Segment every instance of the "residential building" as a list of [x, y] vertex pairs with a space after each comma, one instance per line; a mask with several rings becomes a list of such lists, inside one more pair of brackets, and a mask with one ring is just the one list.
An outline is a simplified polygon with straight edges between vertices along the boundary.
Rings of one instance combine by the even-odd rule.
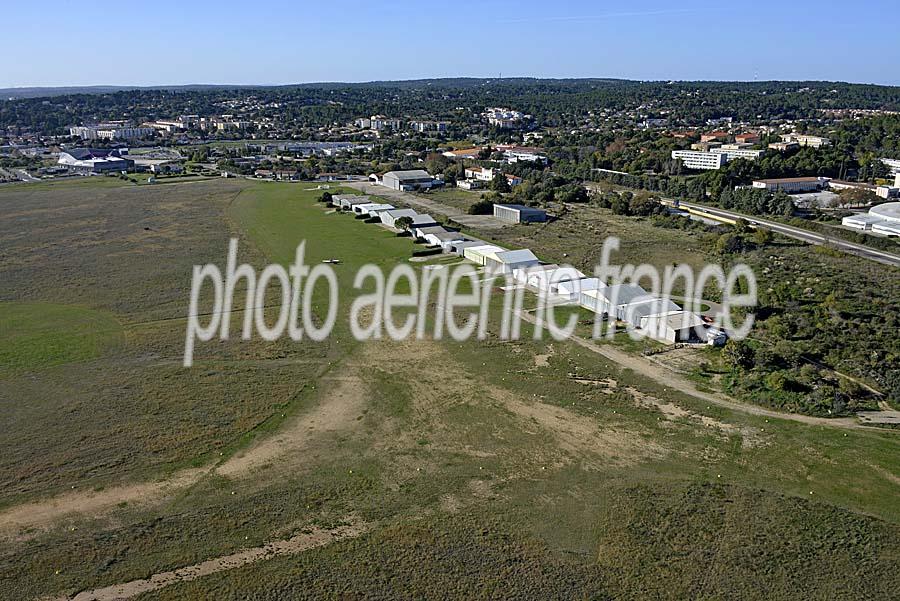
[[801, 146], [807, 146], [815, 148], [819, 148], [830, 145], [831, 143], [829, 139], [824, 137], [804, 134], [789, 133], [791, 134], [783, 134], [780, 136], [783, 142], [794, 142]]
[[722, 131], [715, 131], [713, 132], [701, 134], [700, 141], [703, 142], [721, 141], [724, 142], [728, 137], [728, 132]]
[[800, 177], [796, 178], [782, 178], [755, 180], [751, 183], [753, 188], [765, 189], [772, 192], [781, 191], [788, 193], [814, 192], [823, 189], [827, 184], [830, 178], [820, 177]]
[[737, 159], [754, 160], [758, 159], [765, 154], [765, 150], [755, 150], [750, 148], [742, 147], [736, 145], [726, 145], [710, 150], [711, 153], [724, 154], [729, 161]]
[[[900, 159], [880, 158], [881, 162], [885, 164], [889, 168], [891, 175], [896, 176], [900, 176]], [[896, 187], [900, 187], [900, 181], [898, 181]]]
[[411, 121], [409, 124], [410, 129], [420, 133], [423, 133], [428, 131], [445, 132], [449, 128], [450, 122], [444, 121]]
[[99, 139], [112, 140], [116, 139], [129, 140], [149, 137], [156, 133], [154, 129], [146, 127], [136, 127], [119, 123], [114, 124], [103, 124], [83, 126], [74, 126], [69, 128], [70, 135], [78, 137], [84, 140], [94, 140]]
[[510, 163], [515, 163], [520, 161], [535, 162], [546, 165], [548, 161], [547, 157], [543, 155], [540, 148], [532, 147], [514, 146], [498, 145], [496, 150], [503, 153], [505, 162]]
[[735, 135], [735, 141], [738, 143], [747, 143], [754, 144], [758, 143], [760, 139], [758, 134], [749, 132]]
[[684, 166], [690, 169], [701, 170], [718, 170], [729, 160], [725, 154], [710, 152], [705, 152], [686, 150], [674, 150], [671, 155], [673, 159], [681, 160]]
[[770, 143], [768, 146], [769, 149], [781, 152], [786, 152], [796, 150], [800, 148], [799, 143], [795, 142], [778, 142]]

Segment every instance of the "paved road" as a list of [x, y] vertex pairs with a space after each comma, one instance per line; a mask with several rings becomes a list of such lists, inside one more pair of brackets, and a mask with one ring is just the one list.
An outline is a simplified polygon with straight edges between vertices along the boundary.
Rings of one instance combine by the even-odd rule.
[[[700, 210], [712, 215], [729, 219], [743, 219], [751, 223], [800, 241], [818, 245], [827, 245], [861, 257], [896, 267], [900, 266], [900, 256], [836, 238], [824, 235], [801, 228], [791, 226], [754, 216], [747, 215], [728, 210], [682, 201], [679, 207]], [[665, 201], [669, 204], [673, 201]]]

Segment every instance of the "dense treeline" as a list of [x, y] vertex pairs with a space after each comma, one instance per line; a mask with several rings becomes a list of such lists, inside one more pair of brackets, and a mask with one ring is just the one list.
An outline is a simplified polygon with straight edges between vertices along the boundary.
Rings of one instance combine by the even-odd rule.
[[594, 119], [600, 125], [603, 111], [639, 109], [649, 116], [665, 114], [672, 124], [695, 124], [722, 117], [748, 121], [819, 118], [823, 108], [848, 108], [900, 110], [900, 96], [894, 87], [826, 82], [646, 82], [603, 79], [547, 80], [521, 78], [500, 80], [454, 79], [356, 84], [319, 84], [260, 88], [155, 90], [149, 89], [88, 94], [69, 94], [47, 98], [24, 98], [0, 102], [0, 128], [30, 129], [48, 134], [59, 134], [69, 124], [92, 120], [128, 118], [138, 121], [182, 114], [210, 115], [232, 112], [231, 107], [251, 107], [257, 117], [269, 117], [301, 127], [323, 126], [378, 112], [391, 115], [441, 118], [473, 121], [485, 106], [508, 106], [533, 115], [537, 124], [547, 127], [581, 125]]

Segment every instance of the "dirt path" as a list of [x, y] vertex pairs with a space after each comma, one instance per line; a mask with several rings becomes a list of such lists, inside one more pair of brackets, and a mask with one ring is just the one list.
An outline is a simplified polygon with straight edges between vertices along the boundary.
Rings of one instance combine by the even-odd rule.
[[361, 379], [352, 375], [343, 377], [326, 377], [319, 380], [322, 386], [331, 387], [331, 391], [313, 410], [288, 423], [275, 434], [265, 438], [244, 451], [232, 457], [214, 470], [217, 474], [232, 478], [242, 477], [263, 466], [287, 455], [300, 453], [320, 435], [329, 434], [352, 427], [365, 406], [366, 388]]
[[[754, 415], [804, 423], [809, 425], [872, 430], [872, 428], [862, 425], [852, 418], [822, 418], [790, 413], [784, 413], [749, 404], [741, 403], [721, 393], [708, 393], [700, 390], [689, 380], [670, 370], [656, 364], [643, 357], [633, 355], [607, 345], [601, 345], [573, 334], [569, 338], [578, 345], [601, 355], [623, 367], [645, 376], [661, 384], [702, 400], [736, 411]], [[521, 310], [518, 314], [528, 322], [535, 323], [535, 317]]]
[[340, 540], [359, 536], [369, 529], [369, 525], [358, 523], [348, 525], [329, 530], [314, 528], [307, 532], [287, 539], [271, 542], [263, 546], [243, 550], [233, 554], [207, 560], [200, 563], [170, 571], [156, 574], [147, 579], [136, 580], [121, 584], [80, 592], [73, 596], [58, 597], [53, 601], [116, 601], [128, 599], [178, 583], [192, 581], [205, 576], [285, 555], [295, 554], [332, 543]]
[[141, 503], [154, 502], [172, 495], [196, 483], [209, 472], [211, 468], [197, 468], [178, 472], [164, 480], [118, 486], [100, 491], [81, 491], [77, 490], [48, 499], [16, 506], [0, 512], [0, 532], [13, 534], [21, 530], [46, 526], [69, 514], [87, 514], [94, 515], [111, 509], [123, 503]]
[[[67, 515], [80, 514], [100, 516], [113, 510], [122, 503], [145, 505], [158, 504], [194, 485], [209, 474], [218, 474], [233, 478], [247, 477], [255, 470], [284, 456], [297, 453], [305, 449], [322, 435], [331, 435], [336, 431], [352, 428], [365, 403], [365, 389], [360, 379], [354, 377], [336, 378], [324, 377], [321, 381], [326, 384], [328, 392], [311, 411], [305, 412], [289, 420], [277, 434], [263, 439], [217, 465], [182, 470], [159, 481], [116, 486], [100, 491], [73, 491], [47, 499], [12, 507], [0, 512], [0, 537], [25, 538], [24, 530], [46, 528]], [[26, 536], [35, 536], [34, 531]]]

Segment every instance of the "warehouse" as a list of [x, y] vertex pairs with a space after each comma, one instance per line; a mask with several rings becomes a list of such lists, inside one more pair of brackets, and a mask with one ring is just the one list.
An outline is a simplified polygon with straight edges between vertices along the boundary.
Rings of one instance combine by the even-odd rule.
[[450, 247], [450, 251], [460, 256], [464, 256], [464, 251], [468, 248], [480, 246], [485, 246], [486, 242], [476, 239], [463, 238], [465, 239], [455, 242], [453, 242]]
[[447, 230], [443, 227], [439, 225], [426, 225], [424, 226], [413, 226], [411, 229], [413, 234], [415, 238], [425, 238], [429, 234], [447, 233]]
[[795, 178], [785, 178], [754, 180], [752, 183], [752, 188], [764, 189], [771, 192], [782, 191], [788, 193], [814, 192], [823, 189], [828, 182], [830, 178], [820, 177], [799, 177]]
[[[528, 285], [543, 293], [554, 294], [559, 294], [559, 287], [561, 283], [565, 283], [570, 284], [584, 279], [585, 275], [573, 267], [569, 266], [561, 267], [558, 266], [554, 269], [541, 270], [531, 274], [528, 279]], [[566, 295], [569, 299], [572, 296]]]
[[639, 297], [628, 303], [617, 308], [617, 319], [634, 327], [640, 327], [644, 317], [681, 311], [681, 307], [670, 300], [666, 299], [665, 300], [648, 294], [646, 297]]
[[533, 252], [528, 249], [519, 249], [510, 251], [498, 252], [492, 255], [488, 254], [485, 255], [485, 265], [491, 272], [499, 274], [512, 274], [514, 270], [539, 264], [540, 262]]
[[547, 214], [543, 210], [518, 204], [493, 204], [494, 217], [506, 223], [520, 223], [543, 222], [547, 221]]
[[618, 319], [620, 309], [637, 299], [648, 297], [648, 293], [641, 287], [635, 284], [617, 284], [610, 286], [581, 292], [580, 305], [599, 314], [606, 315], [611, 314]]
[[670, 312], [646, 316], [642, 318], [641, 328], [647, 336], [656, 340], [673, 344], [678, 343], [705, 343], [709, 340], [708, 324], [697, 314], [684, 311], [674, 311]]
[[586, 292], [590, 290], [597, 290], [605, 287], [605, 284], [598, 278], [584, 278], [582, 279], [566, 282], [559, 282], [557, 288], [557, 294], [570, 300], [579, 301], [582, 292]]
[[392, 228], [396, 228], [396, 220], [402, 217], [408, 217], [412, 218], [418, 214], [414, 209], [393, 209], [392, 210], [382, 211], [379, 215], [382, 223]]
[[392, 205], [379, 203], [367, 203], [363, 204], [353, 206], [353, 211], [358, 214], [371, 216], [375, 216], [382, 211], [390, 210], [396, 208]]
[[331, 201], [332, 205], [338, 208], [349, 208], [352, 203], [359, 204], [363, 204], [363, 202], [355, 202], [361, 200], [369, 203], [368, 196], [364, 196], [348, 194], [343, 194], [341, 195], [333, 195]]
[[453, 244], [464, 240], [464, 236], [457, 232], [447, 231], [443, 233], [430, 233], [425, 235], [424, 238], [429, 245], [440, 246], [444, 252], [450, 252]]
[[520, 284], [528, 284], [529, 278], [533, 275], [543, 271], [552, 271], [558, 269], [560, 265], [554, 264], [539, 264], [535, 265], [514, 269], [512, 273], [515, 281]]
[[502, 252], [505, 250], [497, 246], [483, 244], [478, 246], [471, 246], [464, 248], [463, 256], [469, 260], [480, 265], [485, 265], [486, 260], [485, 258], [487, 254], [492, 256], [497, 252]]
[[437, 181], [426, 170], [407, 170], [405, 171], [393, 171], [385, 173], [380, 180], [382, 185], [395, 190], [410, 191], [429, 189], [442, 183]]
[[429, 215], [427, 214], [416, 214], [411, 217], [413, 223], [410, 225], [410, 229], [416, 236], [415, 232], [419, 229], [439, 226], [440, 224]]
[[66, 167], [70, 170], [79, 173], [101, 173], [126, 171], [133, 168], [134, 164], [131, 160], [122, 157], [117, 150], [80, 148], [75, 148], [67, 151], [61, 151], [58, 160], [58, 165]]

